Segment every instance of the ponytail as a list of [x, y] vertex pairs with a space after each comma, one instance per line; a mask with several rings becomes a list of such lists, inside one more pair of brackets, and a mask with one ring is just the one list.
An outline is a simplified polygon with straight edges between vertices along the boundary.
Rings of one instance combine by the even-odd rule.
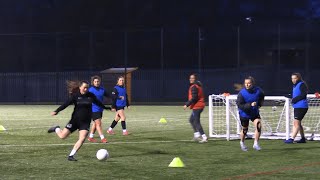
[[69, 95], [72, 95], [79, 91], [80, 81], [76, 80], [76, 81], [67, 80], [66, 82], [67, 88]]

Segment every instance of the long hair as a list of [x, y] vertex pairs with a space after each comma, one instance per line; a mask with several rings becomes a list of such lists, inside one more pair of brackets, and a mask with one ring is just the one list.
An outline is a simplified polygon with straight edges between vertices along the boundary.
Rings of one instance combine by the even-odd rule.
[[308, 90], [308, 85], [307, 84], [303, 79], [301, 74], [297, 72], [293, 73], [292, 72], [291, 76], [296, 76], [297, 77], [299, 81], [303, 82], [307, 88]]
[[[125, 80], [124, 76], [118, 76], [116, 84], [118, 85], [118, 83], [119, 79], [123, 78]], [[123, 86], [125, 86], [126, 82], [124, 82]]]
[[97, 75], [95, 75], [91, 77], [91, 85], [93, 85], [94, 80], [97, 79], [101, 82], [101, 77]]
[[66, 80], [66, 84], [69, 95], [72, 95], [79, 91], [80, 81], [78, 80]]

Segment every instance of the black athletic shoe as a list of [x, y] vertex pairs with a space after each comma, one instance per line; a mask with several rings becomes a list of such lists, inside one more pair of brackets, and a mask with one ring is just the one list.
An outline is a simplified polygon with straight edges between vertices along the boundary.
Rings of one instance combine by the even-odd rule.
[[68, 156], [68, 161], [76, 161], [78, 160], [73, 157], [75, 156]]
[[304, 138], [301, 139], [295, 142], [298, 143], [306, 143], [306, 139]]
[[52, 127], [48, 129], [48, 133], [56, 132], [55, 131], [56, 128], [60, 128], [60, 126], [54, 126], [56, 127]]

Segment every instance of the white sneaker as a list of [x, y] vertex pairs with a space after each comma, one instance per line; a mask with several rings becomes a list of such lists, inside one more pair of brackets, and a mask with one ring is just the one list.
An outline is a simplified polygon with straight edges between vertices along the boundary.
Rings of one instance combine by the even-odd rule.
[[255, 144], [257, 145], [253, 145], [253, 149], [257, 150], [255, 151], [260, 151], [262, 148], [258, 145], [260, 144]]
[[208, 138], [203, 138], [198, 142], [201, 143], [207, 143], [208, 142]]
[[240, 145], [242, 151], [247, 152], [248, 150], [247, 146], [243, 144], [244, 145]]

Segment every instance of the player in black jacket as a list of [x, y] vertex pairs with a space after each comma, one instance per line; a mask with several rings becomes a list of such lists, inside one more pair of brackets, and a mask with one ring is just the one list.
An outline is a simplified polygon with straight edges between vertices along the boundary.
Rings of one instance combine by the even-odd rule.
[[[60, 129], [60, 126], [56, 126], [49, 129], [48, 133], [56, 132], [59, 138], [63, 139], [67, 138], [70, 134], [76, 130], [79, 130], [79, 138], [75, 145], [74, 145], [73, 149], [68, 157], [68, 161], [78, 161], [73, 157], [79, 149], [80, 149], [88, 134], [90, 126], [92, 114], [92, 103], [94, 103], [101, 107], [105, 109], [111, 110], [111, 107], [106, 107], [97, 99], [95, 95], [88, 91], [89, 83], [85, 81], [83, 81], [73, 88], [72, 87], [70, 92], [71, 96], [66, 102], [57, 109], [51, 113], [52, 117], [56, 115], [70, 105], [74, 103], [74, 110], [71, 119], [63, 130]], [[71, 82], [69, 82], [68, 86], [73, 83], [73, 86], [78, 84]]]

